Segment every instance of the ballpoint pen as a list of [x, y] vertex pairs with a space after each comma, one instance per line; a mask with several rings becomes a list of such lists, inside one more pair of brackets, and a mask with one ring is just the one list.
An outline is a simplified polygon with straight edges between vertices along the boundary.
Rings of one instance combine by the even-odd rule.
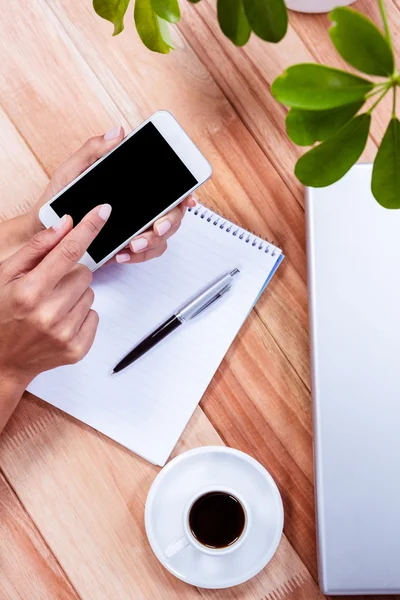
[[233, 282], [233, 278], [239, 273], [239, 269], [234, 269], [209, 285], [193, 298], [189, 301], [155, 330], [132, 349], [113, 369], [113, 374], [119, 372], [124, 369], [135, 361], [184, 323], [194, 318], [206, 310], [230, 290]]

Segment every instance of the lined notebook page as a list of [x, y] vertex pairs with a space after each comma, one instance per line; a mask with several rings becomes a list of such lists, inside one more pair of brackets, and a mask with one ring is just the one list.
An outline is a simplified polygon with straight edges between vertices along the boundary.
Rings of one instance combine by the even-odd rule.
[[[164, 465], [234, 338], [259, 295], [283, 257], [280, 250], [219, 217], [200, 206], [187, 212], [179, 232], [169, 240], [168, 250], [161, 258], [139, 265], [112, 265], [95, 272], [93, 287], [96, 297], [94, 307], [101, 316], [95, 343], [86, 358], [76, 365], [62, 367], [42, 374], [31, 383], [29, 391], [110, 437], [155, 464]], [[112, 367], [138, 342], [211, 281], [235, 268], [240, 268], [240, 275], [236, 276], [231, 291], [196, 319], [182, 326], [140, 359], [117, 375], [111, 376]]]

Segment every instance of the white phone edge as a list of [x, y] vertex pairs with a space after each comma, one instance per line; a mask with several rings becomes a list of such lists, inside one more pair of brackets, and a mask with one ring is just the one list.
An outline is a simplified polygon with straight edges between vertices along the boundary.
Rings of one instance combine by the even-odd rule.
[[124, 139], [119, 145], [98, 160], [57, 194], [40, 209], [39, 218], [42, 224], [48, 229], [58, 221], [59, 217], [50, 205], [68, 189], [129, 139], [145, 125], [151, 121], [196, 179], [198, 183], [163, 211], [155, 216], [152, 220], [126, 240], [97, 264], [86, 251], [79, 263], [86, 265], [91, 271], [95, 271], [109, 260], [122, 249], [135, 237], [150, 227], [155, 221], [163, 216], [179, 204], [182, 200], [208, 180], [212, 174], [212, 167], [194, 143], [170, 112], [164, 110], [156, 112], [130, 133]]

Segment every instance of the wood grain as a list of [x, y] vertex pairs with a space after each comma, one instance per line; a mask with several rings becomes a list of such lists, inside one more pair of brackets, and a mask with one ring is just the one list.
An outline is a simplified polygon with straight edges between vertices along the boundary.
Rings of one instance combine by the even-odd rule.
[[0, 580], [1, 597], [5, 600], [24, 600], [28, 598], [32, 600], [78, 600], [78, 596], [37, 529], [34, 526], [25, 509], [1, 473], [0, 474]]
[[38, 199], [48, 180], [42, 168], [18, 132], [0, 106], [0, 154], [1, 176], [0, 211], [0, 221], [13, 217], [28, 210], [32, 203]]
[[[174, 451], [175, 455], [196, 446], [224, 443], [245, 451], [259, 460], [276, 478], [285, 504], [285, 535], [271, 564], [251, 582], [230, 590], [210, 591], [197, 589], [180, 582], [161, 567], [150, 550], [144, 533], [143, 510], [148, 488], [159, 470], [83, 424], [26, 394], [0, 440], [0, 508], [0, 595], [8, 600], [59, 598], [138, 600], [171, 599], [311, 600], [323, 597], [317, 585], [307, 307], [306, 260], [303, 190], [292, 171], [301, 150], [289, 142], [284, 129], [285, 109], [272, 98], [268, 87], [283, 69], [296, 62], [317, 61], [343, 67], [327, 36], [328, 17], [291, 13], [288, 35], [279, 45], [267, 44], [253, 37], [244, 49], [235, 48], [221, 33], [216, 22], [214, 1], [204, 0], [195, 6], [182, 1], [183, 19], [173, 34], [177, 50], [166, 57], [147, 52], [134, 32], [129, 11], [124, 33], [112, 39], [111, 25], [95, 16], [90, 2], [63, 0], [32, 0], [28, 3], [13, 1], [0, 3], [0, 48], [2, 63], [0, 82], [0, 219], [25, 211], [40, 194], [57, 165], [89, 137], [120, 123], [128, 130], [156, 110], [166, 108], [174, 114], [215, 167], [213, 178], [200, 192], [201, 199], [244, 226], [282, 245], [287, 258], [238, 336]], [[387, 104], [378, 108], [364, 160], [373, 157], [388, 120]], [[395, 48], [398, 56], [400, 2], [387, 1]], [[360, 0], [354, 5], [378, 20], [377, 3]]]

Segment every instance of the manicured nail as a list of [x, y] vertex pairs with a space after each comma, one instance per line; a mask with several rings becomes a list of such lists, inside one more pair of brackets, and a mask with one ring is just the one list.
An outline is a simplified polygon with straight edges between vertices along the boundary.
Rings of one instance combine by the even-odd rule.
[[130, 261], [130, 254], [128, 253], [120, 253], [116, 255], [116, 261], [119, 263], [125, 263]]
[[148, 246], [148, 242], [147, 239], [142, 237], [143, 238], [137, 238], [131, 241], [131, 249], [135, 252], [139, 252], [143, 250]]
[[119, 137], [121, 132], [121, 126], [116, 126], [103, 135], [104, 139], [104, 140], [109, 141], [115, 139]]
[[53, 230], [58, 231], [59, 231], [65, 226], [67, 219], [67, 215], [65, 215], [57, 221], [53, 226]]
[[102, 204], [98, 212], [99, 217], [105, 221], [107, 221], [110, 215], [112, 209], [111, 205], [107, 204]]
[[155, 228], [157, 235], [161, 236], [165, 234], [171, 227], [171, 223], [167, 218], [159, 223], [155, 224]]

